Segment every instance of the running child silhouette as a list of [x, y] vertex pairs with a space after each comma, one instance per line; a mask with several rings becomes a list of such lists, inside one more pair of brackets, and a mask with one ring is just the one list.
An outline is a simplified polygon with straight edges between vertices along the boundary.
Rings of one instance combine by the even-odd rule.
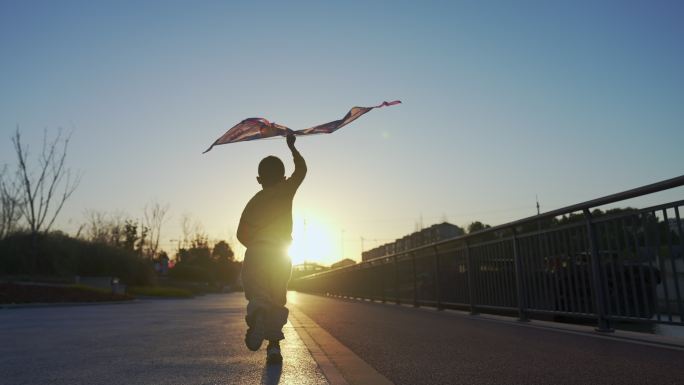
[[286, 324], [289, 311], [285, 306], [287, 288], [292, 266], [286, 251], [291, 242], [292, 222], [292, 204], [295, 193], [305, 177], [307, 169], [304, 159], [295, 147], [295, 135], [289, 134], [286, 141], [294, 159], [295, 169], [291, 177], [286, 179], [283, 161], [274, 156], [268, 156], [259, 163], [257, 180], [262, 186], [262, 190], [256, 193], [247, 204], [242, 214], [237, 233], [238, 239], [246, 248], [242, 271], [242, 279], [245, 295], [248, 301], [246, 321], [248, 328], [245, 338], [245, 345], [252, 351], [259, 350], [264, 339], [269, 341], [267, 348], [267, 363], [282, 363], [279, 341], [285, 338], [281, 329]]

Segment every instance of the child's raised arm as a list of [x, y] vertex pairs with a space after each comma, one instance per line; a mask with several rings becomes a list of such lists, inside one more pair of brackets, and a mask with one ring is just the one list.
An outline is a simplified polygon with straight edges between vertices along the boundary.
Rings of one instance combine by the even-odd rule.
[[295, 145], [296, 138], [294, 134], [289, 134], [286, 139], [288, 147], [291, 150], [295, 166], [295, 170], [291, 176], [288, 180], [288, 182], [293, 184], [294, 189], [296, 190], [302, 182], [307, 172], [307, 167], [306, 163], [304, 159], [296, 148]]

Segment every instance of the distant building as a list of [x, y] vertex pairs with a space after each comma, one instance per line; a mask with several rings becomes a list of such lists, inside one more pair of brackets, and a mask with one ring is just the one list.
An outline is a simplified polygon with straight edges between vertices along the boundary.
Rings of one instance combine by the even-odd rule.
[[421, 230], [423, 244], [428, 244], [464, 235], [464, 230], [458, 226], [445, 222], [439, 224], [435, 224], [425, 229]]
[[297, 265], [293, 266], [292, 271], [292, 279], [293, 279], [308, 275], [324, 271], [329, 270], [329, 268], [325, 266], [321, 265], [317, 263], [307, 262]]
[[362, 260], [364, 261], [391, 255], [422, 246], [452, 238], [464, 235], [464, 230], [458, 226], [445, 222], [436, 224], [398, 239], [393, 242], [388, 243], [366, 251], [362, 251]]
[[348, 266], [356, 264], [356, 261], [353, 260], [348, 258], [346, 258], [342, 260], [335, 263], [331, 265], [331, 269], [333, 269]]

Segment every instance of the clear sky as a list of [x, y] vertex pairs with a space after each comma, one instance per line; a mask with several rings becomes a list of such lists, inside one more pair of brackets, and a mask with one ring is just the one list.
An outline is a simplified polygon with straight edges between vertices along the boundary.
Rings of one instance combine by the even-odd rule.
[[[309, 165], [309, 173], [295, 200], [295, 237], [300, 255], [293, 260], [313, 259], [330, 264], [343, 256], [360, 259], [361, 236], [366, 249], [413, 231], [421, 219], [426, 226], [444, 219], [462, 226], [476, 219], [495, 225], [534, 214], [536, 194], [544, 211], [684, 174], [684, 1], [429, 1], [289, 2], [137, 1], [1, 1], [0, 12], [0, 164], [15, 162], [9, 139], [17, 125], [36, 151], [44, 128], [73, 131], [68, 163], [84, 173], [82, 183], [63, 211], [57, 227], [72, 232], [84, 221], [84, 210], [122, 211], [139, 218], [146, 203], [154, 200], [171, 205], [171, 218], [164, 229], [165, 249], [180, 235], [179, 219], [185, 212], [201, 222], [211, 237], [233, 240], [239, 216], [247, 200], [261, 187], [255, 181], [257, 163], [269, 153], [282, 157], [289, 174], [293, 165], [283, 139], [223, 145], [202, 156], [201, 151], [242, 118], [258, 116], [298, 129], [341, 118], [353, 105], [370, 106], [385, 100], [402, 99], [402, 105], [376, 110], [334, 134], [299, 139], [297, 144]], [[661, 195], [658, 200], [683, 198], [682, 189]]]

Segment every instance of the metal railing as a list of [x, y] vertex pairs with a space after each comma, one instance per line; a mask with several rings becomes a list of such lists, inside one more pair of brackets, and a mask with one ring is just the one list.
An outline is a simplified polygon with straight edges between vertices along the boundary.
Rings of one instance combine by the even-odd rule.
[[330, 295], [443, 308], [469, 309], [472, 313], [492, 311], [516, 312], [521, 321], [542, 314], [596, 319], [600, 331], [611, 331], [613, 321], [632, 321], [684, 325], [684, 228], [681, 212], [684, 200], [638, 209], [598, 211], [594, 208], [684, 185], [684, 175], [675, 178], [519, 220], [484, 230], [341, 268], [306, 276], [293, 281], [290, 286], [296, 290]]

